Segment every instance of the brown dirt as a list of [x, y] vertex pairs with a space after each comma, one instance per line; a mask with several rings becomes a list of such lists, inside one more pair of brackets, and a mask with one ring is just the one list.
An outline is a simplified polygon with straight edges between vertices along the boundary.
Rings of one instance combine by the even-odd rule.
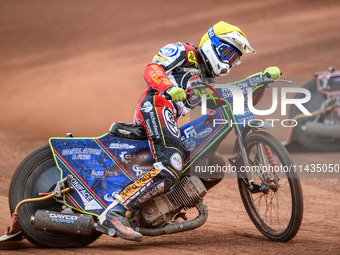
[[[46, 143], [49, 136], [62, 136], [69, 131], [78, 136], [97, 136], [105, 133], [112, 122], [117, 120], [131, 122], [136, 103], [145, 86], [142, 75], [143, 69], [160, 47], [170, 42], [181, 41], [198, 44], [200, 38], [209, 27], [221, 19], [241, 27], [258, 54], [244, 57], [241, 65], [232, 70], [230, 77], [241, 78], [264, 69], [268, 66], [277, 65], [283, 70], [284, 78], [311, 78], [313, 72], [326, 70], [330, 65], [340, 70], [340, 1], [297, 0], [223, 1], [134, 1], [84, 1], [34, 0], [30, 1], [2, 1], [0, 5], [0, 75], [1, 79], [0, 88], [0, 226], [3, 232], [10, 221], [7, 195], [11, 176], [24, 156], [39, 145]], [[153, 238], [147, 236], [140, 245], [104, 236], [86, 248], [72, 249], [48, 249], [49, 254], [91, 254], [128, 252], [146, 254], [165, 253], [204, 254], [277, 253], [340, 254], [340, 222], [339, 179], [303, 179], [305, 212], [301, 230], [291, 242], [281, 243], [267, 241], [254, 227], [246, 214], [239, 197], [235, 180], [226, 179], [208, 194], [205, 201], [210, 209], [208, 222], [199, 229], [185, 233]], [[318, 163], [339, 163], [339, 153], [293, 153], [293, 158], [297, 164]], [[28, 253], [43, 254], [47, 250], [38, 248], [26, 241], [0, 244], [0, 254], [23, 254]], [[270, 131], [281, 140], [285, 137], [287, 130], [279, 128]]]

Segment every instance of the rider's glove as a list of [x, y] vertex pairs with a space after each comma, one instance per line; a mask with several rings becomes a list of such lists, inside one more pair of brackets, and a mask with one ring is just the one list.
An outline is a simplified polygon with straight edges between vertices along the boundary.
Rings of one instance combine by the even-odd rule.
[[282, 73], [280, 69], [278, 67], [274, 66], [275, 67], [270, 67], [266, 68], [264, 72], [263, 71], [263, 76], [265, 76], [272, 79], [276, 79], [280, 78], [280, 76]]
[[184, 89], [173, 86], [172, 86], [166, 90], [165, 93], [166, 94], [168, 94], [173, 102], [180, 101], [185, 101], [187, 96]]

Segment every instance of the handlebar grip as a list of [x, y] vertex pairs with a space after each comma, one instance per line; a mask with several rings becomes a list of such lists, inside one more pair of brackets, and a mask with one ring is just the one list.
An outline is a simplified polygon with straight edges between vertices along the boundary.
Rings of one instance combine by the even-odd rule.
[[[190, 89], [187, 89], [186, 92], [187, 99], [189, 99], [191, 95], [191, 93]], [[171, 100], [172, 99], [170, 95], [165, 93], [164, 96], [166, 100]]]
[[[267, 72], [263, 74], [265, 75], [264, 76], [267, 78], [271, 78], [271, 75]], [[282, 70], [280, 70], [280, 76], [282, 76]]]

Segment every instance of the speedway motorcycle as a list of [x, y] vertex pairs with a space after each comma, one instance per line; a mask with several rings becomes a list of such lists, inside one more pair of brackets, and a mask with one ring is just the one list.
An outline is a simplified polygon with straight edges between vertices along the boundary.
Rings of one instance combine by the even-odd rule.
[[[335, 71], [331, 66], [327, 72], [319, 72], [314, 74], [315, 77], [306, 83], [303, 87], [311, 92], [311, 99], [304, 106], [313, 114], [310, 116], [306, 116], [300, 113], [298, 109], [295, 105], [290, 108], [290, 118], [296, 121], [297, 125], [293, 128], [290, 129], [287, 137], [283, 143], [284, 145], [288, 145], [292, 142], [296, 141], [306, 149], [314, 151], [335, 151], [340, 150], [340, 71]], [[301, 95], [297, 93], [296, 98], [299, 98]]]
[[[245, 93], [249, 87], [253, 92], [266, 89], [270, 83], [282, 81], [263, 77], [260, 72], [241, 81], [225, 84], [201, 84], [192, 88], [208, 98], [210, 111], [180, 127], [182, 143], [185, 151], [183, 173], [180, 179], [170, 190], [148, 202], [136, 213], [129, 218], [131, 227], [146, 236], [156, 236], [193, 230], [203, 225], [208, 218], [208, 209], [203, 200], [208, 191], [221, 180], [224, 176], [201, 176], [193, 170], [201, 167], [227, 167], [224, 158], [215, 151], [231, 130], [235, 131], [236, 136], [235, 149], [235, 156], [228, 160], [234, 171], [233, 175], [237, 179], [239, 192], [245, 208], [250, 218], [258, 230], [272, 241], [288, 241], [294, 237], [299, 229], [303, 214], [303, 201], [301, 185], [297, 173], [289, 170], [294, 164], [286, 149], [270, 134], [259, 130], [268, 127], [265, 122], [257, 121], [244, 102], [244, 114], [233, 114], [232, 95], [225, 93], [224, 85], [242, 87]], [[111, 127], [109, 132], [99, 137], [83, 138], [73, 137], [70, 133], [65, 137], [51, 137], [49, 143], [38, 148], [29, 154], [18, 167], [12, 179], [9, 192], [9, 200], [12, 222], [5, 235], [0, 240], [17, 240], [24, 237], [35, 244], [47, 247], [72, 247], [89, 245], [101, 235], [97, 222], [103, 220], [103, 215], [116, 204], [112, 194], [118, 193], [128, 184], [152, 169], [154, 161], [146, 137], [145, 131], [142, 127], [126, 123], [116, 122]], [[198, 216], [192, 219], [187, 219], [186, 210], [197, 210]], [[111, 236], [116, 237], [115, 231], [108, 232]], [[229, 125], [226, 120], [233, 121], [235, 125]], [[247, 171], [241, 169], [253, 169]]]

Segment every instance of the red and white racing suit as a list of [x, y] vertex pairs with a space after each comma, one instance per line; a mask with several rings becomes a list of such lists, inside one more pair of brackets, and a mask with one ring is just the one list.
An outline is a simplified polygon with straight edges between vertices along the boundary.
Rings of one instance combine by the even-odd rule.
[[189, 108], [186, 102], [173, 102], [165, 98], [165, 92], [169, 87], [174, 86], [185, 89], [195, 82], [199, 81], [200, 77], [200, 72], [198, 67], [200, 59], [198, 49], [194, 46], [190, 44], [177, 42], [179, 43], [169, 44], [162, 48], [154, 57], [151, 63], [144, 69], [144, 77], [147, 83], [147, 87], [143, 93], [138, 103], [135, 114], [134, 122], [144, 127], [146, 131], [150, 147], [155, 160], [154, 169], [129, 185], [119, 193], [118, 200], [124, 205], [130, 209], [140, 208], [142, 204], [156, 196], [168, 190], [173, 184], [177, 182], [181, 175], [183, 164], [183, 151], [180, 131], [177, 126], [177, 120], [183, 115], [189, 112]]

